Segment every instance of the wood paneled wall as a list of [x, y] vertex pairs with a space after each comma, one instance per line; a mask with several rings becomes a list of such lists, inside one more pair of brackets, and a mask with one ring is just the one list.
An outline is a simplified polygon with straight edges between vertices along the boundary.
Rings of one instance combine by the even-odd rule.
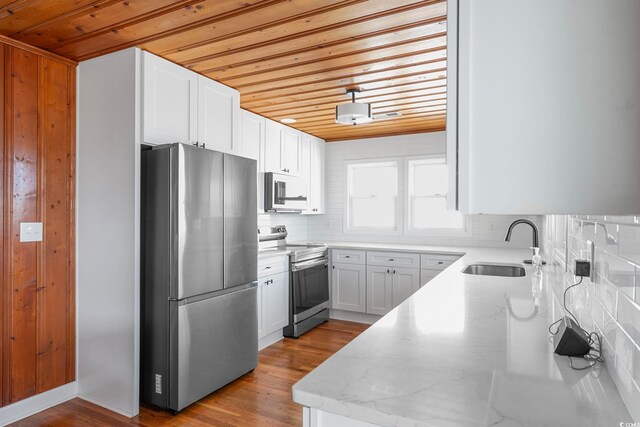
[[[3, 100], [0, 124], [4, 140], [0, 156], [0, 164], [2, 196], [0, 202], [2, 225], [0, 243], [2, 282], [0, 308], [2, 314], [0, 352], [0, 404], [6, 405], [73, 381], [75, 377], [75, 186], [75, 65], [39, 53], [30, 48], [0, 43], [0, 96]], [[21, 222], [43, 222], [43, 242], [20, 242], [20, 226]]]

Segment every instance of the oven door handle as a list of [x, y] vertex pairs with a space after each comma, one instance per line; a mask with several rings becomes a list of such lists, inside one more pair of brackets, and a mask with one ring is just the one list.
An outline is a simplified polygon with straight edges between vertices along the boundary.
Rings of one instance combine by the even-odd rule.
[[294, 272], [306, 269], [323, 265], [328, 265], [328, 258], [322, 258], [318, 260], [311, 260], [309, 261], [292, 264], [291, 269]]

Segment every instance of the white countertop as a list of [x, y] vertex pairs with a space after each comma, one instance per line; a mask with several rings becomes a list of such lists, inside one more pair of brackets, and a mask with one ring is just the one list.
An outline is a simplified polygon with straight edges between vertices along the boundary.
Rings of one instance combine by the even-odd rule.
[[[528, 268], [526, 277], [512, 278], [467, 275], [460, 272], [465, 265], [478, 262], [517, 263], [530, 256], [530, 250], [465, 248], [466, 255], [293, 386], [293, 400], [302, 405], [383, 426], [603, 426], [615, 426], [632, 420], [605, 368], [577, 371], [569, 369], [568, 358], [554, 355], [547, 328], [561, 313], [552, 313], [552, 289], [546, 284], [553, 266], [544, 266], [548, 273], [543, 277], [541, 301], [537, 310], [532, 295], [533, 278]], [[447, 248], [416, 247], [409, 250], [448, 252]], [[394, 245], [374, 245], [371, 249], [392, 249]], [[360, 243], [350, 247], [369, 248]]]

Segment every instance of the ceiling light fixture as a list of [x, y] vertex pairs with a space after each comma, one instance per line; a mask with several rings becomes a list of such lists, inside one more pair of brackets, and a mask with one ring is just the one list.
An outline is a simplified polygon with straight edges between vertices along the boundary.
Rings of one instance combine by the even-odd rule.
[[280, 120], [283, 123], [288, 124], [292, 124], [297, 122], [297, 120], [293, 118], [284, 118]]
[[371, 122], [373, 119], [371, 105], [368, 103], [358, 103], [355, 99], [355, 94], [360, 93], [360, 89], [347, 89], [346, 93], [351, 95], [352, 101], [351, 103], [337, 105], [336, 108], [335, 119], [336, 123], [348, 125], [352, 125], [365, 124]]

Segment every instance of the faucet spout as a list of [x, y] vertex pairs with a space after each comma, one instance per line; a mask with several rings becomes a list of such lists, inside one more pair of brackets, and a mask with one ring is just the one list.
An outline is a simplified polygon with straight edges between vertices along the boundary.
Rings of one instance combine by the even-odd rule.
[[508, 228], [507, 233], [505, 237], [505, 241], [510, 241], [512, 232], [515, 226], [519, 224], [525, 224], [529, 225], [532, 229], [532, 246], [539, 248], [539, 232], [537, 226], [532, 221], [525, 219], [518, 219], [511, 224]]

